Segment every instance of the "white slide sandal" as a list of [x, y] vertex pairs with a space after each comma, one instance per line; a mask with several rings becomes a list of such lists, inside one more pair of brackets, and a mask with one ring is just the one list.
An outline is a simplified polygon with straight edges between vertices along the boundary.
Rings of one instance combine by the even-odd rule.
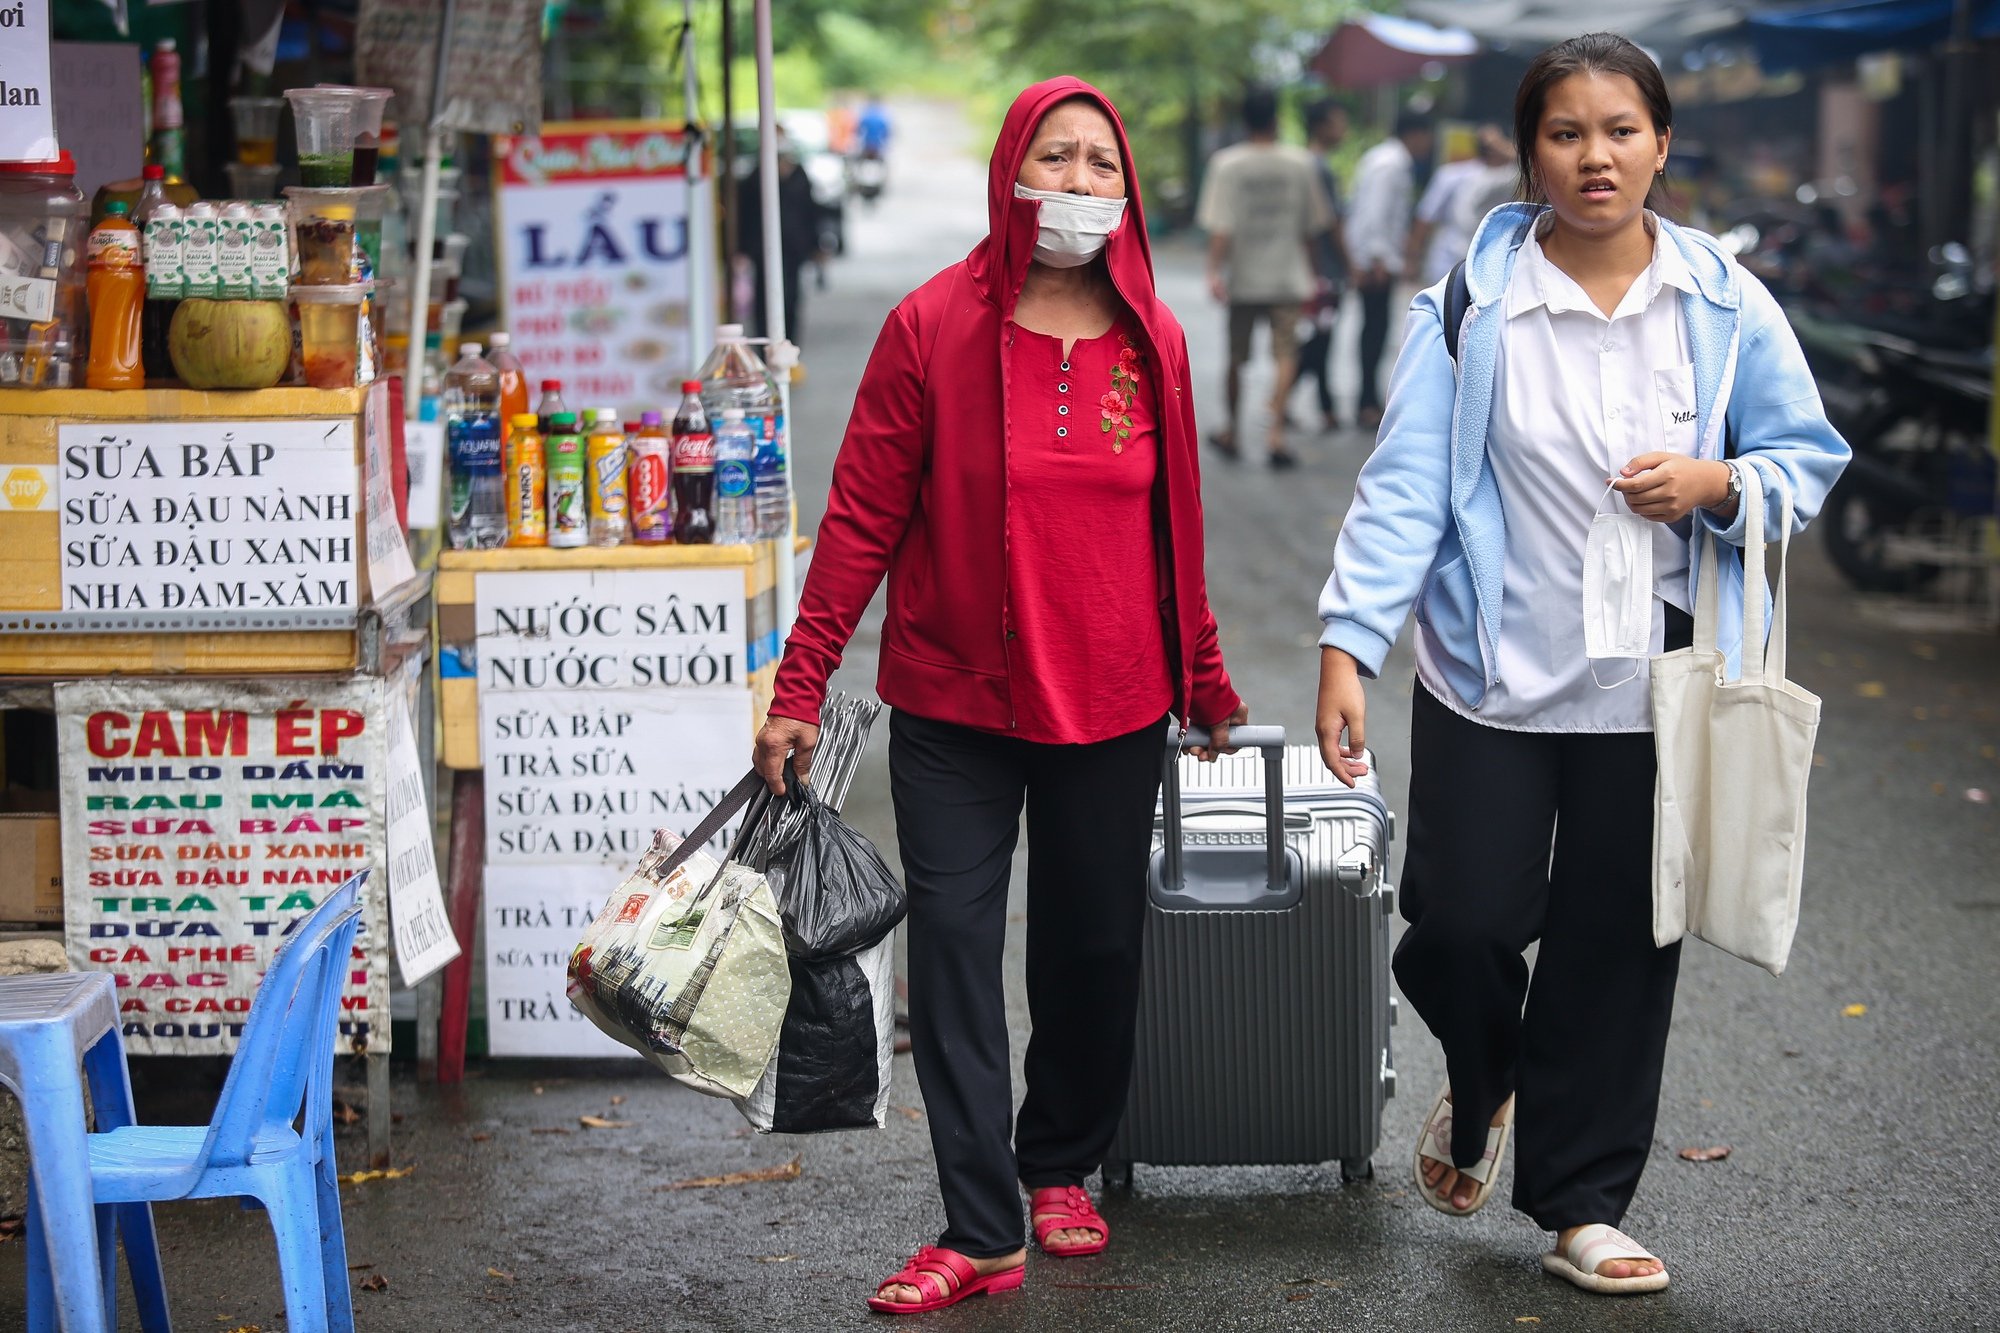
[[[1439, 1094], [1421, 1130], [1413, 1163], [1413, 1172], [1418, 1193], [1432, 1207], [1451, 1216], [1468, 1216], [1482, 1208], [1491, 1197], [1514, 1120], [1514, 1101], [1509, 1098], [1502, 1123], [1489, 1127], [1485, 1150], [1480, 1162], [1469, 1168], [1456, 1168], [1451, 1152], [1453, 1111], [1448, 1084]], [[1474, 1180], [1479, 1185], [1471, 1202], [1463, 1209], [1453, 1206], [1448, 1195], [1436, 1191], [1424, 1180], [1423, 1169], [1426, 1160], [1439, 1162]]]
[[1568, 1244], [1543, 1255], [1542, 1264], [1545, 1271], [1560, 1276], [1581, 1289], [1602, 1295], [1634, 1295], [1660, 1291], [1669, 1285], [1669, 1276], [1665, 1269], [1649, 1276], [1617, 1278], [1599, 1275], [1596, 1270], [1604, 1263], [1616, 1260], [1660, 1260], [1624, 1234], [1607, 1224], [1593, 1224], [1581, 1227]]

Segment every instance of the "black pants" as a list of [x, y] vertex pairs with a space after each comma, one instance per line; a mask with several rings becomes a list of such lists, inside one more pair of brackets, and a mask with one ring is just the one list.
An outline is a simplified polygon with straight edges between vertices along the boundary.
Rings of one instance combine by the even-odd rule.
[[[802, 343], [801, 271], [804, 263], [786, 262], [782, 270], [782, 297], [786, 326], [786, 339], [796, 344]], [[768, 295], [763, 264], [759, 261], [754, 263], [754, 300], [752, 336], [770, 337], [767, 304]]]
[[1329, 362], [1333, 338], [1333, 328], [1316, 322], [1313, 334], [1300, 345], [1298, 379], [1301, 381], [1309, 377], [1315, 380], [1318, 406], [1323, 417], [1330, 419], [1335, 416], [1335, 402], [1332, 394]]
[[[1410, 838], [1403, 884], [1403, 912], [1410, 925], [1396, 949], [1394, 971], [1404, 993], [1443, 1046], [1454, 1103], [1452, 1157], [1462, 1167], [1479, 1161], [1489, 1123], [1509, 1095], [1516, 1094], [1514, 1206], [1548, 1230], [1623, 1219], [1651, 1150], [1681, 945], [1658, 949], [1652, 941], [1651, 856], [1655, 754], [1653, 734], [1527, 733], [1488, 727], [1459, 716], [1419, 685], [1414, 696], [1411, 743]], [[1523, 951], [1541, 941], [1532, 979]]]
[[[1079, 1184], [1099, 1165], [1125, 1110], [1133, 1054], [1151, 831], [1164, 754], [1165, 722], [1092, 746], [1040, 745], [897, 712], [892, 714], [889, 759], [899, 843], [910, 898], [908, 950], [911, 1041], [928, 1116], [948, 1224], [938, 1244], [978, 1259], [1021, 1249], [1025, 1234], [1019, 1187]], [[1029, 844], [1026, 980], [1032, 1031], [1025, 1059], [1027, 1095], [1015, 1126], [1002, 962], [1010, 871], [1025, 800]]]
[[1362, 324], [1359, 336], [1360, 386], [1358, 408], [1382, 408], [1383, 401], [1379, 388], [1379, 370], [1390, 332], [1390, 306], [1394, 285], [1393, 280], [1379, 285], [1363, 285], [1358, 288], [1362, 313]]

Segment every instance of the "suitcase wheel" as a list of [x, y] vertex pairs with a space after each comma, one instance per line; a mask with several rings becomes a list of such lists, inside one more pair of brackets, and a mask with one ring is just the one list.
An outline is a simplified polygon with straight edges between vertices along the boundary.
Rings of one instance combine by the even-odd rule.
[[1341, 1159], [1340, 1174], [1344, 1183], [1353, 1183], [1373, 1179], [1374, 1169], [1371, 1157]]

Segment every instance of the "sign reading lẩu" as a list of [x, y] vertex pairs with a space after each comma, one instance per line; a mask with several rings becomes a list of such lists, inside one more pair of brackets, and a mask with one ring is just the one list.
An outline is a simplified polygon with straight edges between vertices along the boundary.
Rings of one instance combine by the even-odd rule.
[[63, 683], [55, 686], [61, 783], [66, 945], [72, 967], [109, 972], [116, 976], [126, 1050], [136, 1054], [226, 1054], [234, 1051], [264, 972], [277, 948], [322, 899], [359, 870], [372, 869], [342, 1006], [343, 1046], [367, 1043], [388, 1014], [388, 931], [383, 818], [387, 732], [384, 682], [372, 679], [335, 682], [175, 682], [144, 680]]
[[73, 423], [59, 426], [61, 586], [63, 612], [178, 614], [225, 622], [277, 613], [325, 616], [329, 628], [351, 620], [360, 600], [357, 519], [360, 513], [354, 418], [274, 421]]

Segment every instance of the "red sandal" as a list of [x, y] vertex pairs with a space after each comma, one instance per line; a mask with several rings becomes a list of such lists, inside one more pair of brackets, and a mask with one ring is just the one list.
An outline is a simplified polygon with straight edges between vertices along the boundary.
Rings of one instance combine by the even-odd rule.
[[[1052, 1186], [1033, 1191], [1030, 1197], [1030, 1209], [1037, 1241], [1045, 1253], [1058, 1257], [1080, 1257], [1100, 1253], [1108, 1246], [1109, 1225], [1097, 1210], [1088, 1193], [1079, 1186]], [[1097, 1241], [1052, 1246], [1048, 1238], [1054, 1233], [1069, 1229], [1087, 1229], [1099, 1232]]]
[[[886, 1314], [918, 1314], [945, 1308], [971, 1296], [1012, 1291], [1024, 1285], [1025, 1265], [981, 1275], [970, 1260], [955, 1251], [927, 1245], [919, 1249], [903, 1269], [878, 1285], [878, 1294], [868, 1299], [869, 1309]], [[916, 1302], [900, 1302], [884, 1299], [879, 1292], [891, 1285], [909, 1285], [921, 1291], [929, 1289], [937, 1293], [930, 1298]]]

